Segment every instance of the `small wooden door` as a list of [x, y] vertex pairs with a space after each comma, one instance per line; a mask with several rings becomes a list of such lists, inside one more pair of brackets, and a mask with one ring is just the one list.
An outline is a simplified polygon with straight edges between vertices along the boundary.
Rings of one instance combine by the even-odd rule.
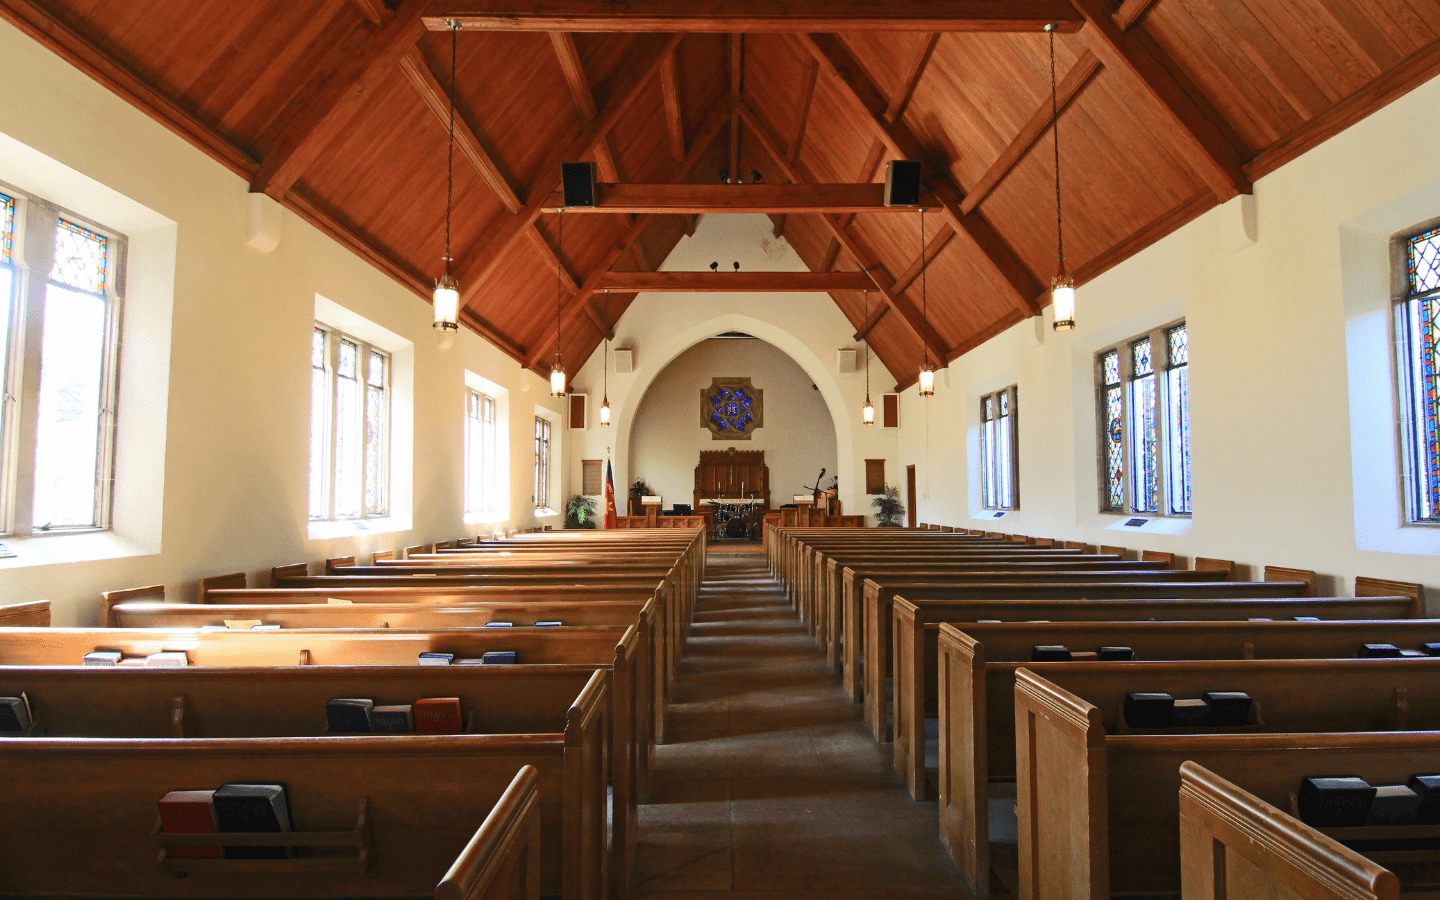
[[907, 501], [907, 518], [908, 528], [917, 528], [916, 500], [917, 496], [916, 481], [916, 472], [914, 464], [906, 467]]

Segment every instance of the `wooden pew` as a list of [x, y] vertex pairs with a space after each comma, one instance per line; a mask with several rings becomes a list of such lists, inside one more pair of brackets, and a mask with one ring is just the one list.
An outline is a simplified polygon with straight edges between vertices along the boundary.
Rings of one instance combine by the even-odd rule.
[[524, 766], [518, 773], [436, 889], [435, 900], [540, 900], [541, 858], [538, 775], [533, 766]]
[[[1280, 900], [1400, 900], [1402, 883], [1395, 873], [1251, 793], [1190, 761], [1180, 765], [1179, 823], [1182, 896], [1187, 900], [1223, 900], [1227, 898], [1270, 897]], [[1368, 759], [1365, 748], [1356, 747], [1353, 756]]]
[[[1059, 897], [1107, 900], [1113, 894], [1174, 893], [1180, 889], [1178, 822], [1179, 764], [1190, 760], [1270, 801], [1296, 790], [1304, 775], [1359, 774], [1404, 780], [1411, 774], [1436, 772], [1440, 741], [1440, 707], [1430, 699], [1440, 694], [1440, 658], [1413, 659], [1214, 661], [1127, 663], [1039, 663], [1016, 671], [1018, 900]], [[1140, 733], [1125, 726], [1120, 712], [1128, 691], [1165, 691], [1177, 697], [1195, 697], [1216, 689], [1247, 692], [1259, 705], [1250, 726], [1233, 729], [1176, 728]], [[1414, 748], [1405, 739], [1418, 739], [1428, 750], [1401, 760], [1397, 754], [1358, 773], [1355, 746]], [[1368, 745], [1357, 732], [1430, 732], [1426, 734], [1378, 733]]]
[[29, 602], [0, 605], [0, 627], [49, 627], [51, 623], [51, 601], [33, 601]]
[[[1036, 574], [1003, 572], [1003, 578], [982, 574], [951, 576], [935, 581], [879, 584], [871, 578], [864, 583], [864, 612], [856, 649], [862, 656], [853, 669], [863, 673], [863, 699], [867, 721], [878, 740], [888, 740], [884, 699], [886, 682], [891, 673], [893, 634], [893, 600], [901, 593], [923, 611], [928, 604], [983, 599], [1003, 600], [1030, 599], [1197, 599], [1262, 598], [1296, 596], [1304, 587], [1288, 583], [1250, 583], [1222, 582], [1218, 572], [1170, 571], [1148, 572], [1115, 572]], [[846, 687], [850, 686], [850, 652], [846, 650]]]
[[[1265, 622], [1201, 620], [1183, 621], [1184, 610], [1172, 610], [1161, 617], [1164, 621], [1075, 621], [1027, 622], [947, 624], [939, 625], [939, 810], [941, 837], [973, 891], [982, 897], [990, 892], [989, 783], [1015, 779], [1015, 671], [1023, 667], [1039, 669], [1029, 658], [1035, 645], [1061, 644], [1076, 650], [1103, 646], [1131, 646], [1138, 660], [1353, 658], [1362, 643], [1383, 641], [1413, 647], [1440, 634], [1440, 620]], [[1274, 607], [1299, 604], [1313, 608], [1326, 600], [1271, 600], [1269, 613], [1292, 612]], [[1358, 609], [1352, 605], [1346, 616], [1384, 616], [1385, 608]], [[1401, 614], [1409, 610], [1397, 601], [1392, 608]]]
[[[485, 810], [498, 800], [518, 769], [531, 764], [539, 773], [542, 893], [583, 900], [603, 900], [607, 891], [605, 740], [609, 707], [606, 673], [565, 666], [547, 674], [498, 666], [453, 668], [158, 669], [32, 668], [0, 669], [0, 692], [28, 692], [40, 729], [64, 736], [0, 740], [0, 772], [5, 772], [0, 814], [27, 827], [9, 830], [0, 845], [0, 874], [7, 894], [213, 896], [398, 895], [429, 892], [435, 878], [464, 848]], [[224, 879], [195, 875], [176, 883], [155, 855], [156, 800], [169, 790], [215, 788], [228, 782], [284, 783], [297, 832], [356, 830], [370, 841], [364, 869], [353, 856], [344, 864], [312, 862], [207, 867], [226, 875]], [[427, 696], [459, 696], [475, 723], [469, 734], [326, 736], [324, 702], [337, 695], [400, 703]], [[258, 869], [297, 874], [246, 879], [242, 873]], [[168, 737], [173, 731], [189, 727], [208, 736]]]
[[416, 666], [421, 652], [449, 652], [460, 658], [478, 658], [490, 650], [515, 650], [518, 664], [503, 669], [560, 666], [603, 669], [610, 674], [611, 722], [609, 756], [614, 797], [614, 842], [619, 851], [610, 868], [620, 897], [626, 893], [636, 844], [638, 804], [646, 794], [653, 753], [653, 724], [650, 708], [651, 676], [637, 626], [623, 627], [478, 628], [441, 631], [405, 631], [377, 629], [259, 631], [241, 630], [202, 632], [192, 629], [49, 629], [40, 640], [31, 629], [0, 629], [0, 667], [75, 666], [92, 650], [117, 650], [131, 658], [166, 650], [184, 651], [192, 667], [319, 667]]

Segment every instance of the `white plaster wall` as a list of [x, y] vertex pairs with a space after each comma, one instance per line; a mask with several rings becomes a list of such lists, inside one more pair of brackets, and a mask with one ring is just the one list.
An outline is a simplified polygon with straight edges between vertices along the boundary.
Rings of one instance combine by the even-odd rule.
[[[770, 479], [772, 507], [778, 507], [813, 482], [823, 467], [827, 472], [825, 485], [838, 468], [835, 429], [828, 409], [807, 374], [782, 351], [760, 340], [704, 340], [674, 359], [650, 385], [637, 410], [630, 446], [630, 480], [642, 479], [670, 505], [693, 503], [694, 473], [701, 451], [720, 450], [764, 451]], [[763, 424], [748, 441], [715, 440], [711, 432], [700, 424], [701, 394], [715, 378], [746, 377], [763, 396]]]
[[[1440, 81], [1432, 81], [1255, 184], [1259, 242], [1233, 253], [1222, 242], [1239, 227], [1239, 200], [1212, 211], [1079, 290], [1077, 331], [1064, 335], [1024, 322], [955, 362], [939, 377], [936, 397], [924, 402], [911, 387], [902, 398], [901, 465], [917, 465], [919, 520], [1032, 535], [1230, 559], [1258, 568], [1268, 564], [1313, 569], [1327, 577], [1324, 590], [1349, 591], [1357, 574], [1426, 583], [1433, 612], [1440, 611], [1440, 530], [1402, 527], [1395, 497], [1394, 402], [1390, 389], [1386, 311], [1391, 290], [1385, 250], [1391, 234], [1440, 215], [1440, 158], [1432, 151], [1440, 137]], [[1099, 515], [1093, 354], [1099, 348], [1182, 315], [1190, 326], [1194, 517], [1127, 530], [1118, 517]], [[978, 514], [978, 397], [1013, 382], [1019, 385], [1021, 510], [996, 521]]]
[[[540, 380], [475, 335], [464, 332], [449, 352], [435, 348], [428, 304], [292, 214], [284, 213], [279, 248], [267, 255], [246, 246], [247, 184], [223, 167], [5, 23], [0, 23], [0, 66], [9, 89], [0, 94], [0, 131], [176, 222], [177, 235], [160, 551], [80, 563], [35, 566], [34, 559], [0, 560], [0, 602], [51, 599], [57, 624], [91, 623], [101, 591], [162, 582], [173, 597], [191, 597], [196, 577], [243, 570], [262, 585], [272, 565], [369, 552], [490, 530], [462, 524], [464, 372], [470, 370], [507, 389], [511, 454], [510, 527], [535, 525], [530, 504], [534, 408], [558, 409]], [[408, 531], [323, 540], [307, 538], [308, 350], [317, 293], [414, 343], [414, 433], [394, 436], [414, 444], [412, 528]], [[556, 460], [565, 460], [565, 434], [559, 429]], [[558, 494], [567, 492], [563, 465]]]
[[[863, 372], [842, 375], [837, 372], [836, 350], [855, 347], [854, 329], [826, 294], [709, 294], [640, 294], [617, 325], [615, 346], [634, 350], [634, 372], [622, 375], [609, 371], [608, 393], [613, 413], [612, 426], [600, 427], [596, 413], [604, 387], [602, 353], [599, 349], [575, 375], [574, 390], [590, 394], [589, 428], [570, 431], [570, 481], [579, 484], [581, 459], [612, 459], [618, 500], [623, 510], [626, 486], [634, 481], [631, 463], [642, 468], [649, 463], [631, 454], [632, 435], [640, 402], [648, 388], [671, 361], [696, 344], [729, 330], [755, 335], [791, 358], [816, 387], [833, 423], [838, 458], [829, 475], [838, 473], [840, 498], [847, 513], [871, 512], [864, 492], [864, 459], [886, 458], [888, 479], [897, 483], [898, 430], [859, 424], [866, 384]], [[705, 215], [692, 237], [683, 238], [661, 267], [663, 271], [706, 271], [713, 260], [726, 269], [737, 260], [745, 271], [805, 271], [805, 265], [786, 243], [773, 237], [769, 218], [760, 214]], [[882, 392], [893, 389], [895, 380], [877, 359], [871, 360], [872, 397], [878, 406]], [[686, 497], [693, 491], [693, 460], [685, 487]], [[783, 488], [772, 467], [772, 492]]]

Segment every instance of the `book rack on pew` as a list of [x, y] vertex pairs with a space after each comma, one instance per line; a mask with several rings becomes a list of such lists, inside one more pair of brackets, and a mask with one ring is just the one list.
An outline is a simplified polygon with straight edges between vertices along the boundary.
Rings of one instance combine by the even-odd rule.
[[[158, 815], [151, 834], [159, 849], [158, 863], [161, 870], [179, 878], [192, 874], [236, 874], [342, 872], [357, 873], [373, 877], [373, 837], [368, 810], [368, 798], [361, 798], [355, 828], [349, 831], [326, 832], [238, 833], [164, 833]], [[169, 847], [231, 847], [355, 848], [355, 855], [329, 856], [299, 856], [281, 859], [171, 858]]]
[[[1357, 851], [1366, 858], [1380, 865], [1389, 866], [1440, 862], [1440, 824], [1423, 825], [1394, 825], [1339, 827], [1307, 826], [1334, 840], [1346, 844], [1358, 842], [1407, 842], [1425, 841], [1432, 844], [1426, 847], [1395, 849], [1383, 847], [1368, 847]], [[1296, 819], [1300, 819], [1298, 796], [1292, 792], [1289, 796], [1289, 814]]]

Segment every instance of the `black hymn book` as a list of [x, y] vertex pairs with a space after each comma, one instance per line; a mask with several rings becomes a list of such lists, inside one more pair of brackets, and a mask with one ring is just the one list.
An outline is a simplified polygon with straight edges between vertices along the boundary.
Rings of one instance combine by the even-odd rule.
[[[213, 801], [217, 830], [222, 833], [277, 833], [292, 831], [284, 786], [279, 784], [248, 784], [234, 783], [224, 785], [214, 793]], [[228, 859], [284, 859], [294, 857], [294, 847], [224, 846], [224, 856]]]

